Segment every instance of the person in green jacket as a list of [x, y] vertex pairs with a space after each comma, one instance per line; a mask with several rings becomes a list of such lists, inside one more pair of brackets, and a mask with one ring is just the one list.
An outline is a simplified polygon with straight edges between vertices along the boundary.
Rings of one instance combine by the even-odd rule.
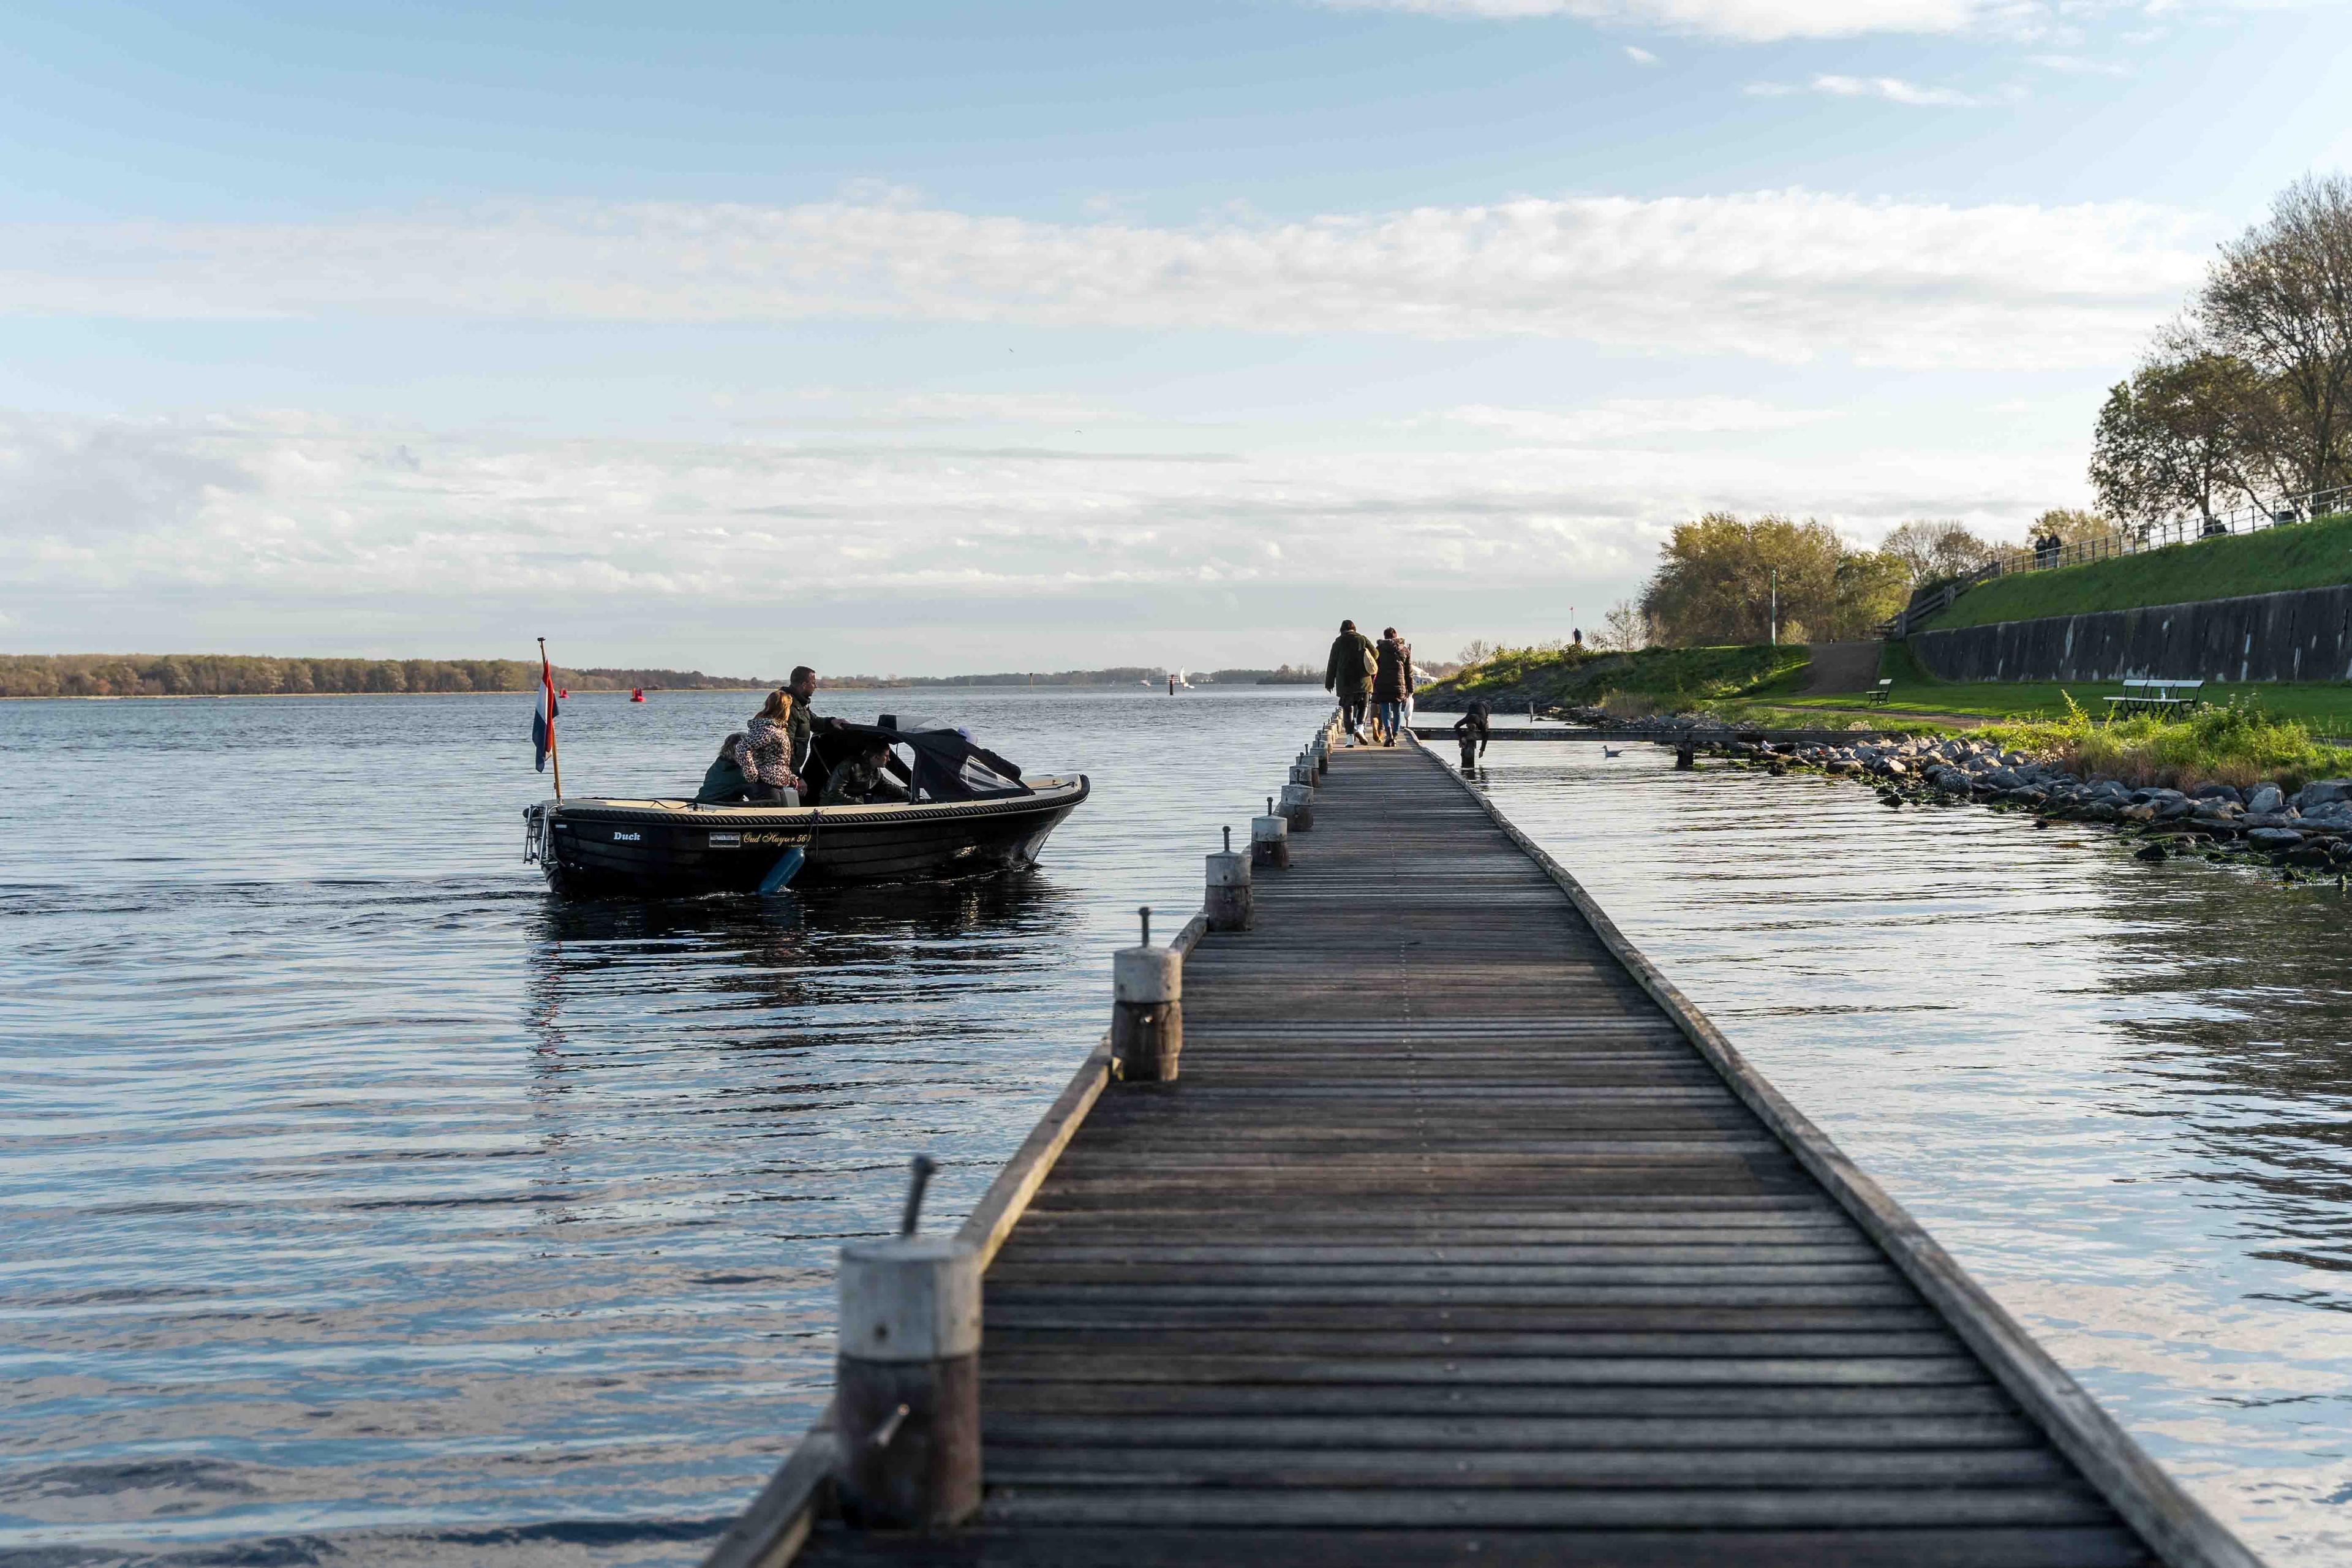
[[740, 731], [729, 735], [722, 743], [717, 757], [709, 767], [700, 789], [695, 798], [698, 804], [711, 804], [740, 801], [750, 793], [751, 782], [739, 761], [739, 749], [746, 737]]
[[1358, 630], [1352, 619], [1345, 619], [1330, 649], [1324, 685], [1335, 693], [1341, 707], [1344, 725], [1352, 742], [1365, 741], [1360, 728], [1378, 669], [1378, 652], [1373, 643]]

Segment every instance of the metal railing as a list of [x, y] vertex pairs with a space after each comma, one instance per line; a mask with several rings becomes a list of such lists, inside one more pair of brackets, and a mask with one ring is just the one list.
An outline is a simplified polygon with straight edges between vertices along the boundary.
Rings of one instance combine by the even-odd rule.
[[1882, 637], [1899, 640], [1948, 606], [1959, 595], [1977, 584], [2016, 574], [2059, 569], [2175, 546], [2303, 523], [2352, 510], [2352, 484], [2263, 503], [2250, 502], [2210, 517], [2178, 517], [2156, 523], [2137, 525], [2053, 546], [2000, 546], [1989, 563], [1943, 584], [1929, 598], [1918, 599], [1879, 628]]

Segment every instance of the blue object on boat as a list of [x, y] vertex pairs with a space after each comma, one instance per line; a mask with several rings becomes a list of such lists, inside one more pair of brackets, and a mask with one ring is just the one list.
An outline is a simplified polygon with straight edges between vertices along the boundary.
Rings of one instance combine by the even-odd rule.
[[802, 868], [805, 860], [804, 847], [793, 847], [783, 853], [762, 879], [758, 890], [763, 895], [772, 894], [782, 890]]

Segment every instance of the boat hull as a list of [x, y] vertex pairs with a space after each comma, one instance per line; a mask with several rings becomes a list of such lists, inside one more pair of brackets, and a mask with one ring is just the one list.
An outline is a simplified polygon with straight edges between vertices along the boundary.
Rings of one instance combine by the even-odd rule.
[[572, 801], [531, 807], [530, 845], [555, 891], [566, 896], [667, 897], [757, 892], [781, 858], [798, 848], [804, 859], [792, 881], [891, 879], [965, 876], [1033, 865], [1054, 828], [1087, 797], [1089, 784], [1081, 778], [1041, 781], [1035, 794], [987, 800], [832, 807], [702, 806], [681, 801]]

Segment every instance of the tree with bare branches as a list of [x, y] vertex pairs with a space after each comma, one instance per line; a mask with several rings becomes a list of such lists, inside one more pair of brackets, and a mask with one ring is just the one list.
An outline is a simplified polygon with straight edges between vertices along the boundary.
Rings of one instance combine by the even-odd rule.
[[2268, 463], [2298, 490], [2324, 489], [2352, 480], [2352, 179], [2339, 174], [2300, 179], [2275, 197], [2269, 216], [2222, 249], [2193, 306], [2194, 327], [2208, 351], [2239, 359], [2276, 388], [2282, 417], [2247, 430]]

